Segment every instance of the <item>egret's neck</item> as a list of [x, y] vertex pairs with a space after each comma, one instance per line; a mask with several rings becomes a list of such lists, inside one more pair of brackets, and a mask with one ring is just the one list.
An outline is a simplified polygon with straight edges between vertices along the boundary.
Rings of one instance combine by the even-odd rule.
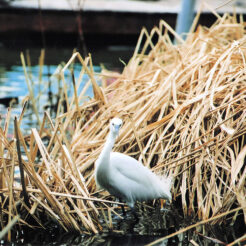
[[112, 151], [115, 141], [115, 140], [117, 136], [110, 131], [108, 136], [107, 137], [105, 144], [101, 153], [99, 157], [100, 158], [106, 160], [110, 161], [109, 160], [111, 150]]
[[115, 134], [114, 134], [110, 131], [109, 135], [108, 135], [104, 146], [101, 153], [100, 153], [99, 157], [96, 162], [96, 166], [95, 175], [96, 181], [99, 186], [105, 189], [107, 189], [109, 183], [110, 171], [111, 170], [110, 165], [110, 152], [111, 152], [115, 142], [116, 136]]

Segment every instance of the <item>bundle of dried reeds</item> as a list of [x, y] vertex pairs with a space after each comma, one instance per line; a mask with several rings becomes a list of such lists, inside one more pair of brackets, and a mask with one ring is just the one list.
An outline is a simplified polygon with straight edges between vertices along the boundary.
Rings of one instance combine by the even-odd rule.
[[[246, 35], [242, 20], [238, 23], [235, 17], [227, 14], [220, 18], [209, 28], [199, 26], [196, 31], [190, 31], [185, 42], [163, 21], [148, 34], [146, 30], [142, 30], [137, 46], [132, 58], [121, 74], [115, 74], [107, 71], [94, 75], [91, 57], [84, 59], [76, 52], [60, 73], [64, 88], [64, 99], [68, 110], [63, 114], [61, 104], [58, 108], [57, 118], [53, 121], [46, 112], [40, 130], [32, 129], [31, 135], [25, 139], [16, 123], [17, 133], [20, 144], [23, 148], [27, 159], [17, 158], [17, 152], [14, 141], [8, 140], [6, 136], [8, 117], [4, 129], [0, 129], [1, 141], [0, 149], [2, 157], [0, 170], [2, 195], [1, 206], [1, 215], [9, 215], [4, 221], [9, 221], [17, 212], [17, 206], [22, 188], [14, 183], [14, 166], [21, 162], [24, 168], [23, 184], [29, 201], [29, 206], [21, 198], [20, 202], [39, 225], [45, 227], [40, 215], [45, 211], [46, 215], [56, 221], [67, 230], [98, 232], [102, 228], [97, 217], [107, 209], [109, 214], [113, 211], [111, 198], [106, 200], [103, 192], [97, 192], [93, 176], [94, 164], [103, 146], [108, 130], [108, 122], [111, 117], [116, 115], [124, 120], [124, 124], [115, 147], [117, 151], [123, 152], [134, 157], [157, 173], [167, 173], [174, 177], [173, 193], [174, 202], [179, 200], [185, 214], [194, 216], [199, 219], [218, 223], [230, 213], [234, 212], [235, 216], [229, 221], [233, 222], [242, 211], [246, 223], [246, 167], [245, 163], [246, 147]], [[66, 91], [67, 82], [64, 73], [78, 59], [82, 65], [80, 76], [74, 82], [74, 97], [68, 98]], [[85, 74], [89, 74], [89, 80], [79, 95], [77, 92]], [[90, 85], [93, 86], [94, 98], [86, 101], [83, 100]], [[107, 77], [115, 77], [115, 82], [107, 86]], [[169, 32], [177, 39], [178, 45], [172, 43]], [[47, 145], [41, 140], [45, 137], [48, 141]], [[101, 87], [97, 84], [101, 78]], [[21, 222], [27, 224], [23, 217]], [[42, 157], [38, 159], [38, 151]]]

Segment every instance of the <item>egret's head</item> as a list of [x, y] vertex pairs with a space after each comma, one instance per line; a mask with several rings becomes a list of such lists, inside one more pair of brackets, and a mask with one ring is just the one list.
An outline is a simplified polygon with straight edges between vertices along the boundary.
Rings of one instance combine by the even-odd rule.
[[121, 119], [119, 118], [113, 118], [110, 122], [110, 130], [114, 135], [118, 135], [119, 133], [119, 131], [123, 123]]

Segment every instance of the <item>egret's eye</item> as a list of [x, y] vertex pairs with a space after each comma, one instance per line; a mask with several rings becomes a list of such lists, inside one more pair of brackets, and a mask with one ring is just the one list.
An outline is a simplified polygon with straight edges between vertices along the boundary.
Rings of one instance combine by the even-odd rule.
[[114, 126], [114, 123], [111, 124]]

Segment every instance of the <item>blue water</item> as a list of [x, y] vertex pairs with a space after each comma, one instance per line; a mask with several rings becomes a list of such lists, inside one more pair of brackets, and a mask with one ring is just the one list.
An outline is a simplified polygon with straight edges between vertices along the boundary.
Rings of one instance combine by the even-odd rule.
[[[28, 79], [30, 84], [31, 84], [38, 109], [40, 120], [42, 117], [46, 107], [48, 107], [50, 102], [48, 96], [49, 93], [51, 93], [53, 97], [57, 97], [61, 91], [58, 87], [63, 87], [63, 83], [56, 78], [58, 77], [54, 75], [57, 69], [57, 65], [43, 65], [41, 84], [39, 82], [40, 66], [35, 66], [31, 67], [31, 71], [28, 72], [30, 79]], [[20, 115], [22, 108], [21, 103], [29, 93], [27, 84], [26, 80], [22, 66], [11, 66], [9, 70], [6, 71], [0, 75], [0, 98], [18, 98], [19, 104], [14, 104], [12, 108], [12, 117]], [[28, 133], [30, 127], [37, 127], [37, 117], [33, 114], [32, 107], [29, 107], [26, 113], [22, 123], [21, 128]], [[70, 98], [74, 92], [72, 81], [72, 77], [70, 71], [66, 70], [64, 74], [67, 88], [67, 93]], [[83, 88], [85, 84], [89, 79], [88, 75], [85, 74], [81, 83], [78, 89], [78, 96]], [[81, 70], [81, 64], [74, 64], [74, 74], [75, 78], [78, 78]], [[3, 119], [5, 117], [7, 110], [6, 106], [0, 104], [0, 113]], [[93, 91], [91, 85], [87, 91], [86, 95], [88, 99], [93, 97]], [[98, 66], [94, 66], [94, 72], [99, 73], [102, 69]], [[10, 133], [12, 130], [13, 124], [10, 124]], [[97, 83], [100, 83], [99, 79]]]
[[[22, 100], [28, 93], [28, 88], [25, 77], [23, 69], [21, 66], [12, 66], [11, 69], [5, 72], [4, 77], [0, 77], [0, 86], [1, 90], [0, 93], [0, 97], [18, 97]], [[32, 82], [35, 96], [37, 96], [41, 91], [43, 96], [49, 91], [54, 95], [58, 93], [57, 79], [55, 75], [56, 69], [57, 71], [58, 66], [54, 65], [44, 65], [42, 70], [42, 74], [41, 89], [39, 84], [39, 80], [40, 66], [35, 66], [31, 67], [31, 71], [30, 73], [33, 83]], [[71, 96], [73, 95], [73, 87], [71, 77], [71, 73], [66, 69], [65, 75], [65, 79], [69, 82], [67, 85], [68, 91], [68, 95]], [[74, 72], [75, 78], [79, 77], [79, 74], [81, 70], [81, 64], [74, 64]], [[80, 93], [83, 87], [90, 77], [86, 74], [85, 74], [78, 90], [78, 94]], [[93, 95], [93, 91], [91, 87], [88, 90], [87, 95], [92, 98]], [[94, 72], [100, 73], [101, 69], [99, 66], [94, 66]], [[50, 79], [50, 88], [47, 87]]]

